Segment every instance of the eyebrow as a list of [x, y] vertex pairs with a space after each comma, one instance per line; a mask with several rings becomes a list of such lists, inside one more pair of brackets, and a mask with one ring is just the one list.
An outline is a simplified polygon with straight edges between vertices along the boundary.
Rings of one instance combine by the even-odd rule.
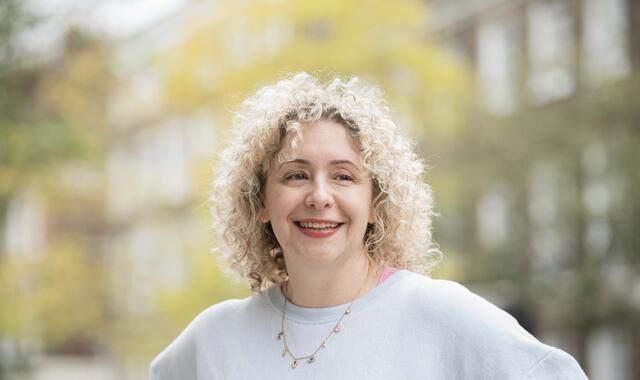
[[[328, 163], [332, 166], [334, 166], [342, 164], [347, 164], [353, 166], [356, 170], [361, 171], [361, 169], [355, 164], [349, 160], [343, 159], [339, 159], [341, 160], [333, 160]], [[306, 160], [298, 158], [295, 159], [283, 162], [279, 165], [279, 169], [280, 168], [286, 164], [295, 164], [293, 163], [301, 164], [309, 166], [310, 162], [307, 160]]]

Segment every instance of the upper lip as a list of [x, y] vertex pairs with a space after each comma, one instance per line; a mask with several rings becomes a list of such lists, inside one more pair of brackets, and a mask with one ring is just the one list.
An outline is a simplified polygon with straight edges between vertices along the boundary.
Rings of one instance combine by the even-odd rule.
[[302, 223], [319, 223], [336, 224], [340, 224], [344, 223], [339, 221], [327, 219], [318, 219], [312, 218], [310, 219], [304, 219], [296, 220], [293, 222]]

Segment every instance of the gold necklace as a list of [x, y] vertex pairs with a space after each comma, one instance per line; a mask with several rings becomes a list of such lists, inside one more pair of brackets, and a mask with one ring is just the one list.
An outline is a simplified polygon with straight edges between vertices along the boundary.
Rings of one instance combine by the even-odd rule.
[[351, 301], [334, 326], [316, 349], [311, 354], [303, 356], [297, 356], [292, 353], [288, 346], [285, 330], [285, 322], [286, 308], [288, 301], [286, 294], [288, 286], [288, 280], [285, 284], [285, 288], [283, 293], [284, 299], [284, 303], [281, 322], [281, 331], [277, 334], [277, 339], [283, 341], [283, 350], [281, 354], [282, 358], [288, 356], [292, 359], [291, 368], [293, 369], [297, 368], [299, 360], [300, 361], [306, 360], [310, 365], [316, 361], [316, 356], [318, 352], [326, 347], [326, 343], [331, 336], [341, 331], [341, 323], [344, 318], [352, 312], [351, 307], [364, 287], [368, 279], [370, 266], [368, 261], [366, 276], [360, 288]]

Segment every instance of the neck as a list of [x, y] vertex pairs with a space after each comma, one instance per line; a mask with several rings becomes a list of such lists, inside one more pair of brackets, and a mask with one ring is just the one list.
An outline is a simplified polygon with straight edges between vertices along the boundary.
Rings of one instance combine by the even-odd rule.
[[286, 289], [286, 296], [290, 302], [302, 307], [310, 307], [315, 308], [330, 307], [351, 302], [355, 297], [359, 297], [375, 287], [379, 271], [375, 264], [369, 264], [367, 257], [363, 254], [350, 263], [342, 264], [337, 267], [295, 269], [288, 267], [289, 279]]

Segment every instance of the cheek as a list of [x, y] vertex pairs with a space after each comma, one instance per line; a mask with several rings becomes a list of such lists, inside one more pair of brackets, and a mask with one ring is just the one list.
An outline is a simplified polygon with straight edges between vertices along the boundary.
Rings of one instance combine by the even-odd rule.
[[368, 220], [370, 217], [372, 209], [372, 200], [370, 192], [360, 192], [354, 199], [354, 205], [357, 205], [357, 211], [360, 216], [365, 219]]
[[272, 194], [274, 195], [267, 200], [267, 207], [271, 223], [277, 225], [288, 222], [288, 218], [292, 210], [292, 206], [291, 197], [288, 197], [283, 194]]
[[345, 211], [350, 217], [353, 223], [357, 224], [359, 226], [364, 225], [364, 229], [371, 218], [371, 208], [370, 204], [363, 203], [363, 197], [359, 198], [356, 202], [351, 202], [349, 206]]

